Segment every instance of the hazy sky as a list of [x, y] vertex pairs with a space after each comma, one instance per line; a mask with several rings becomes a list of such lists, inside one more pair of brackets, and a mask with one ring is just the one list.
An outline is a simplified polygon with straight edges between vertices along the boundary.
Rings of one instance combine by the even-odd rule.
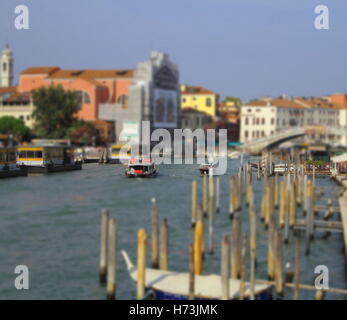
[[[15, 57], [15, 75], [28, 66], [56, 65], [65, 68], [134, 68], [137, 62], [147, 60], [150, 50], [160, 50], [169, 53], [173, 61], [179, 65], [181, 82], [205, 86], [222, 94], [239, 96], [244, 100], [265, 95], [322, 95], [336, 92], [347, 93], [347, 1], [343, 0], [177, 0], [91, 0], [0, 0], [0, 48], [8, 41]], [[315, 30], [314, 25], [314, 8], [321, 3], [330, 8], [330, 30]], [[16, 30], [14, 26], [16, 4], [26, 4], [30, 11], [30, 30]]]

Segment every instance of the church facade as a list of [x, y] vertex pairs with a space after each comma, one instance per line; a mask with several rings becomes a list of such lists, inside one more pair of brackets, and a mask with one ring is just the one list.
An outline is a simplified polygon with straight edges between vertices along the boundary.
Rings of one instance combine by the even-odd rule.
[[150, 130], [152, 131], [158, 128], [163, 128], [171, 131], [180, 126], [180, 97], [179, 74], [178, 68], [169, 58], [167, 54], [159, 52], [152, 52], [149, 60], [138, 64], [133, 74], [133, 78], [128, 90], [128, 104], [126, 109], [117, 103], [113, 104], [111, 103], [101, 104], [99, 110], [99, 119], [115, 121], [116, 133], [116, 141], [125, 141], [131, 139], [135, 142], [141, 140], [141, 121], [150, 121]]

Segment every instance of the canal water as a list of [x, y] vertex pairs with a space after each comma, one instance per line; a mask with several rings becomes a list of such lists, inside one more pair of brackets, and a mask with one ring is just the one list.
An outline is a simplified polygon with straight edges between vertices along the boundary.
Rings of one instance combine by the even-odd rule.
[[[194, 236], [191, 227], [191, 180], [197, 179], [200, 194], [202, 182], [196, 165], [163, 165], [159, 167], [159, 175], [154, 179], [129, 179], [124, 176], [124, 167], [117, 165], [86, 164], [81, 171], [24, 177], [0, 181], [0, 299], [105, 299], [105, 288], [99, 285], [98, 275], [100, 217], [100, 208], [108, 208], [111, 216], [117, 217], [119, 225], [119, 248], [127, 251], [135, 264], [136, 260], [136, 235], [139, 228], [144, 227], [150, 234], [150, 209], [152, 196], [157, 199], [160, 218], [168, 217], [170, 229], [170, 241], [169, 270], [188, 271], [187, 250]], [[330, 286], [347, 289], [345, 262], [342, 236], [335, 233], [325, 241], [318, 232], [308, 257], [302, 256], [301, 272], [301, 282], [312, 284], [314, 277], [314, 268], [318, 265], [325, 265], [329, 267]], [[221, 212], [215, 217], [215, 254], [206, 256], [204, 264], [204, 273], [220, 273], [220, 242], [223, 234], [231, 230], [231, 223], [228, 217], [228, 175], [236, 174], [239, 164], [239, 160], [229, 160], [227, 175], [221, 176]], [[117, 299], [134, 299], [136, 291], [135, 283], [128, 276], [122, 256], [118, 252]], [[257, 233], [258, 239], [257, 255], [258, 259], [257, 278], [266, 279], [266, 233], [263, 225], [258, 221]], [[17, 265], [27, 265], [30, 272], [30, 290], [16, 290], [14, 286], [14, 270]], [[325, 187], [325, 197], [332, 197], [334, 205], [337, 205], [335, 192], [339, 189], [329, 178], [317, 178], [316, 183], [318, 187]], [[284, 262], [292, 262], [294, 257], [294, 242], [291, 238], [289, 244], [285, 246]], [[255, 181], [255, 192], [257, 205], [259, 209], [262, 183]], [[248, 231], [248, 215], [245, 208], [242, 215], [243, 231]], [[300, 299], [313, 299], [313, 292], [300, 292]], [[340, 299], [345, 297], [328, 293], [327, 299]], [[288, 290], [284, 298], [292, 299], [292, 291]], [[148, 266], [150, 261], [148, 254]]]

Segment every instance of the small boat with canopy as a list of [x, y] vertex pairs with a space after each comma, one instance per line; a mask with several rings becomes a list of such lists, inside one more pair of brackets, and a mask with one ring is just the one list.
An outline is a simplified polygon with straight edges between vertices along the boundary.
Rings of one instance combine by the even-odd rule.
[[[189, 285], [189, 273], [171, 271], [146, 268], [145, 271], [145, 287], [148, 292], [152, 292], [155, 298], [159, 300], [189, 300], [189, 295], [188, 291]], [[209, 275], [195, 275], [195, 300], [214, 300], [221, 299], [222, 289], [221, 275], [211, 274]], [[271, 299], [271, 292], [273, 286], [265, 284], [255, 284], [254, 290], [255, 298], [258, 300], [267, 300]], [[235, 300], [239, 299], [240, 289], [240, 280], [234, 279], [229, 279], [229, 300]], [[133, 280], [137, 282], [137, 270], [127, 254], [123, 249], [122, 254], [127, 266], [128, 273]], [[245, 295], [245, 299], [250, 299], [251, 289], [250, 283], [246, 281]]]
[[128, 165], [126, 169], [125, 174], [127, 177], [152, 177], [156, 176], [157, 172], [157, 170], [154, 161], [153, 161], [149, 158], [134, 158], [129, 160]]

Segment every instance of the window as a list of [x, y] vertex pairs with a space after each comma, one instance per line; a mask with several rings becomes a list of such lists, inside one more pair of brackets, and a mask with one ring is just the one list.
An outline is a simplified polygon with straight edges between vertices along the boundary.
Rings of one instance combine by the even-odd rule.
[[245, 138], [248, 138], [248, 130], [246, 130], [245, 133]]
[[84, 93], [84, 103], [86, 104], [90, 104], [91, 102], [90, 96], [85, 92]]
[[4, 61], [3, 66], [3, 68], [2, 68], [4, 72], [7, 71], [7, 65]]
[[210, 107], [212, 105], [212, 101], [211, 98], [207, 97], [209, 98], [206, 98], [206, 106]]
[[274, 125], [274, 118], [271, 118], [271, 125]]
[[249, 123], [249, 118], [247, 116], [245, 119], [245, 125], [248, 125]]
[[186, 102], [186, 98], [182, 98], [182, 102], [185, 103]]
[[81, 110], [82, 106], [83, 98], [83, 92], [81, 91], [76, 91], [75, 93], [77, 100], [78, 106], [78, 110]]
[[124, 95], [120, 95], [117, 99], [117, 103], [119, 103], [123, 105], [127, 105], [128, 103], [128, 95], [122, 94]]
[[265, 123], [265, 118], [262, 118], [261, 120], [261, 124], [264, 125]]
[[256, 125], [259, 125], [259, 118], [256, 118]]

